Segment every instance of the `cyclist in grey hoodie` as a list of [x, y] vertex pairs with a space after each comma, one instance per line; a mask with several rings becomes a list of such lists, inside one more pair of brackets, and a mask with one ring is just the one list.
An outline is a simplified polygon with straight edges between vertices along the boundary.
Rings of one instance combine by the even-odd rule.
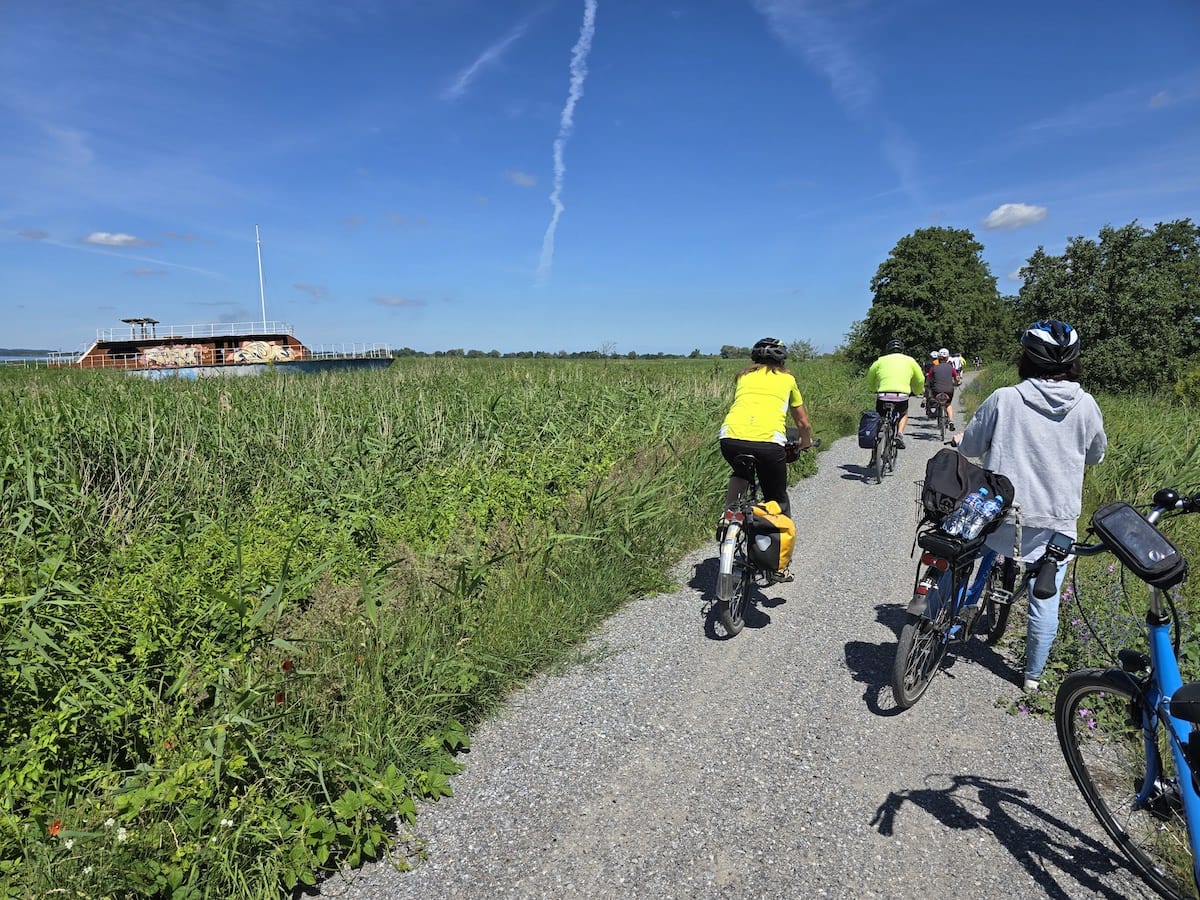
[[[1018, 365], [1019, 385], [997, 389], [979, 406], [965, 430], [955, 437], [962, 454], [982, 459], [984, 467], [1006, 475], [1014, 485], [1022, 526], [1021, 560], [1029, 563], [1040, 559], [1050, 537], [1057, 531], [1075, 538], [1082, 507], [1082, 485], [1085, 466], [1100, 463], [1108, 446], [1102, 415], [1094, 398], [1080, 387], [1079, 333], [1065, 323], [1049, 319], [1032, 324], [1021, 336], [1022, 354]], [[1036, 690], [1057, 630], [1060, 593], [1067, 566], [1059, 565], [1056, 591], [1050, 599], [1038, 600], [1030, 594], [1024, 689]], [[1013, 553], [1014, 524], [1004, 523], [987, 538], [987, 545], [1005, 557]]]

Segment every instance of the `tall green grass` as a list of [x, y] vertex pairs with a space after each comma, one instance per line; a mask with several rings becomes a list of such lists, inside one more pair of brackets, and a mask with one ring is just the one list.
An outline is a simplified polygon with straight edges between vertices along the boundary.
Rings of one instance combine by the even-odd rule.
[[[319, 872], [384, 852], [391, 812], [412, 818], [415, 798], [443, 794], [470, 729], [512, 687], [564, 655], [600, 620], [630, 597], [664, 587], [669, 565], [710, 531], [728, 475], [714, 440], [740, 363], [722, 362], [399, 360], [385, 373], [153, 383], [104, 372], [0, 371], [0, 554], [0, 691], [0, 887], [30, 897], [67, 888], [91, 896], [259, 897], [313, 881]], [[825, 360], [796, 369], [817, 431], [828, 438], [849, 432], [868, 399], [851, 371]]]

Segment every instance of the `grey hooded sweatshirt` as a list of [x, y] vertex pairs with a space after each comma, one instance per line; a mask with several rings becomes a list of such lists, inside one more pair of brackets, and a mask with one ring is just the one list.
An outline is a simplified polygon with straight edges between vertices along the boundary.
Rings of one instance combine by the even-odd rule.
[[[1047, 533], [1038, 534], [1039, 529], [1059, 531], [1074, 537], [1082, 506], [1082, 485], [1085, 465], [1099, 464], [1108, 448], [1102, 415], [1094, 398], [1074, 382], [1027, 379], [1017, 385], [996, 390], [978, 407], [962, 436], [958, 449], [966, 456], [981, 458], [984, 466], [1008, 477], [1014, 485], [1022, 527], [1032, 530], [1028, 537], [1042, 545]], [[988, 543], [997, 548], [1006, 540], [1011, 553], [1012, 533], [1010, 525], [999, 530]], [[1031, 552], [1030, 540], [1022, 539], [1023, 556]]]

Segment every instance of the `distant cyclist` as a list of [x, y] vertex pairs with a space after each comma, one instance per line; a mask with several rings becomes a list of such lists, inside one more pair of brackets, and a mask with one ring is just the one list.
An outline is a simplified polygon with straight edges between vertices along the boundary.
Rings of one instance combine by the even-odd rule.
[[787, 490], [786, 431], [789, 412], [798, 430], [801, 450], [812, 446], [811, 427], [795, 377], [786, 369], [787, 347], [777, 338], [764, 338], [756, 343], [751, 350], [752, 365], [737, 374], [734, 401], [724, 420], [719, 433], [721, 452], [732, 469], [727, 490], [726, 507], [733, 506], [748, 489], [752, 472], [737, 456], [753, 455], [763, 500], [777, 500], [784, 514], [791, 515]]
[[868, 389], [877, 394], [876, 409], [883, 416], [893, 407], [900, 412], [895, 443], [898, 448], [904, 449], [903, 433], [907, 422], [910, 394], [920, 396], [924, 390], [925, 379], [919, 364], [910, 356], [905, 353], [905, 344], [896, 338], [887, 343], [884, 355], [875, 360], [868, 370], [866, 376]]
[[936, 396], [943, 393], [949, 396], [946, 413], [948, 421], [947, 426], [949, 430], [954, 430], [952, 401], [958, 379], [952, 364], [949, 359], [948, 350], [945, 357], [941, 357], [940, 352], [938, 361], [930, 369], [927, 375], [926, 390], [932, 402], [930, 408], [933, 415], [937, 414]]

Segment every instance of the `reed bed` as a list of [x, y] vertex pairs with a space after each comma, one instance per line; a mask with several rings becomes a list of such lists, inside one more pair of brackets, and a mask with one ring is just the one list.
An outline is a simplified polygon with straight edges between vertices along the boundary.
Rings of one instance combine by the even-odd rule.
[[[0, 519], [6, 532], [0, 574], [0, 641], [6, 702], [0, 710], [0, 887], [21, 896], [68, 890], [84, 896], [263, 897], [314, 882], [320, 873], [385, 852], [395, 822], [415, 816], [415, 798], [442, 795], [472, 727], [509, 689], [565, 656], [591, 627], [629, 598], [665, 586], [671, 562], [710, 533], [727, 474], [714, 437], [740, 363], [723, 361], [537, 361], [419, 359], [398, 361], [385, 373], [148, 382], [110, 372], [0, 371]], [[828, 439], [852, 431], [867, 398], [853, 372], [833, 361], [799, 365], [797, 373], [819, 432]]]

